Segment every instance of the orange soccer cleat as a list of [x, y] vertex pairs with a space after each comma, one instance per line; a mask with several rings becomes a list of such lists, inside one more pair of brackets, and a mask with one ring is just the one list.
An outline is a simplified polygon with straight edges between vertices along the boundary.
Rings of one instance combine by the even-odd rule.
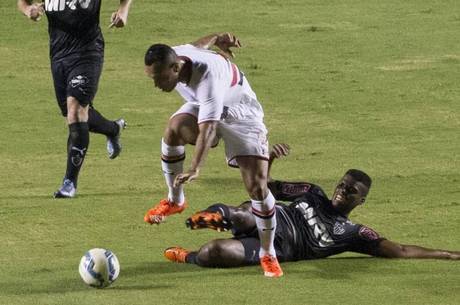
[[265, 254], [260, 260], [261, 266], [264, 271], [264, 275], [267, 277], [279, 277], [283, 276], [283, 272], [279, 264], [277, 257], [273, 256], [269, 254]]
[[148, 210], [144, 217], [144, 221], [151, 224], [159, 224], [164, 221], [165, 217], [173, 214], [180, 213], [188, 206], [186, 202], [180, 206], [174, 203], [170, 203], [168, 199], [162, 199], [159, 204], [152, 208]]
[[223, 231], [227, 231], [230, 229], [230, 225], [227, 220], [223, 217], [221, 213], [217, 212], [200, 211], [194, 214], [186, 220], [186, 226], [193, 230], [196, 229], [208, 228], [211, 229], [216, 230], [219, 232]]
[[190, 252], [185, 249], [180, 247], [172, 247], [165, 249], [164, 254], [164, 255], [167, 260], [178, 263], [185, 263], [186, 261], [186, 257], [189, 253]]

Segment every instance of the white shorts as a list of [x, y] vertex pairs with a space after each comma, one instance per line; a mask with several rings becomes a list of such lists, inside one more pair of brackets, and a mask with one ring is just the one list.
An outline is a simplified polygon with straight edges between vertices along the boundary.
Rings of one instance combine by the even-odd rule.
[[[246, 156], [253, 156], [268, 160], [269, 158], [269, 146], [267, 136], [267, 130], [262, 120], [258, 118], [253, 120], [247, 118], [243, 120], [222, 120], [218, 122], [216, 136], [217, 134], [216, 144], [219, 139], [223, 140], [225, 144], [225, 152], [228, 165], [234, 167], [238, 167], [235, 157]], [[171, 118], [179, 114], [189, 114], [197, 118], [200, 106], [189, 103], [184, 103], [171, 117]]]

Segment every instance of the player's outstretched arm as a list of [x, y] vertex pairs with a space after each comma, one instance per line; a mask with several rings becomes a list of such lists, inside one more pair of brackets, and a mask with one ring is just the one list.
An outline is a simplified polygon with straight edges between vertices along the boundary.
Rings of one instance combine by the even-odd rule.
[[128, 15], [130, 6], [132, 2], [132, 0], [120, 0], [120, 4], [118, 10], [111, 14], [111, 22], [109, 26], [109, 28], [116, 27], [118, 28], [123, 27], [127, 24]]
[[25, 16], [34, 21], [39, 21], [44, 13], [44, 4], [43, 2], [39, 3], [32, 3], [32, 0], [18, 0], [17, 3], [18, 10], [22, 12]]
[[399, 244], [388, 240], [384, 240], [379, 243], [377, 250], [377, 256], [389, 258], [408, 258], [431, 259], [451, 259], [456, 260], [460, 259], [460, 252], [456, 251], [451, 251], [434, 249], [426, 248], [414, 245], [405, 245]]
[[174, 183], [174, 187], [184, 183], [190, 182], [198, 178], [200, 169], [204, 162], [211, 146], [212, 142], [215, 138], [216, 134], [217, 124], [218, 121], [207, 121], [199, 124], [199, 133], [196, 141], [194, 153], [190, 169], [176, 176]]
[[241, 43], [237, 37], [231, 33], [227, 32], [221, 33], [216, 33], [203, 37], [191, 44], [198, 48], [209, 49], [214, 46], [215, 46], [221, 50], [220, 54], [221, 54], [227, 58], [233, 58], [234, 54], [230, 48], [234, 47], [239, 48], [241, 47]]

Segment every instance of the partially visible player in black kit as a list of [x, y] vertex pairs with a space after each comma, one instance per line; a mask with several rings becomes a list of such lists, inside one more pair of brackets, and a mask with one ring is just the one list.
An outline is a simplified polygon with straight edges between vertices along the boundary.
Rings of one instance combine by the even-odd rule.
[[[97, 91], [99, 78], [102, 70], [104, 55], [104, 41], [99, 23], [101, 0], [46, 0], [36, 4], [31, 0], [17, 0], [18, 8], [25, 16], [34, 21], [39, 21], [45, 12], [48, 18], [49, 26], [51, 67], [57, 101], [62, 113], [66, 118], [69, 129], [69, 134], [67, 146], [67, 170], [61, 187], [54, 194], [54, 198], [71, 198], [75, 196], [77, 185], [78, 175], [89, 146], [89, 132], [101, 133], [107, 137], [107, 147], [109, 158], [114, 159], [121, 153], [120, 135], [126, 124], [123, 119], [112, 121], [106, 119], [98, 111], [93, 108], [92, 103]], [[121, 0], [118, 10], [112, 14], [110, 27], [122, 27], [126, 24], [129, 8], [132, 0]]]

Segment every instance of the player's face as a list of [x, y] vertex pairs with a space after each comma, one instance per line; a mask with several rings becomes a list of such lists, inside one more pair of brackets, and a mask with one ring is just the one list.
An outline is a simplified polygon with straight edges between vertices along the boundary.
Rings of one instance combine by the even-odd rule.
[[345, 175], [339, 182], [336, 188], [332, 198], [332, 204], [335, 209], [343, 214], [347, 214], [351, 212], [356, 206], [363, 203], [369, 190], [363, 183], [358, 181], [350, 175]]
[[179, 72], [177, 68], [177, 64], [164, 65], [154, 64], [150, 66], [145, 66], [145, 73], [149, 78], [153, 79], [155, 87], [156, 87], [166, 92], [171, 92], [176, 86], [178, 82], [179, 78]]

